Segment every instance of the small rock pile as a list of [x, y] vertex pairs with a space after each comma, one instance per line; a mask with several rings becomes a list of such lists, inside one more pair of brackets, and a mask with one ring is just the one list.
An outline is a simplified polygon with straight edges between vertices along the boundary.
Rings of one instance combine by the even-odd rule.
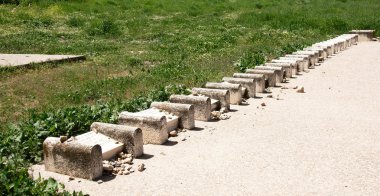
[[[134, 172], [135, 171], [132, 167], [133, 163], [133, 158], [132, 154], [127, 154], [123, 152], [120, 152], [115, 159], [107, 160], [103, 160], [103, 171], [106, 173], [116, 175], [128, 175]], [[145, 169], [145, 165], [143, 163], [137, 166], [138, 170], [138, 171], [142, 171]]]
[[214, 120], [226, 120], [230, 118], [231, 116], [224, 113], [220, 111], [214, 111], [212, 112], [211, 113], [211, 118]]

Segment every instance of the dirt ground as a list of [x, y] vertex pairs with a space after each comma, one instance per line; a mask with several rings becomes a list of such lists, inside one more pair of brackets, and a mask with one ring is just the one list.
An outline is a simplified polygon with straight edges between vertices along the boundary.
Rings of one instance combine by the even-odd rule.
[[[80, 190], [91, 195], [227, 195], [235, 194], [244, 195], [380, 195], [380, 42], [362, 42], [327, 60], [319, 66], [285, 84], [288, 89], [278, 88], [273, 89], [273, 98], [268, 98], [266, 94], [261, 94], [261, 98], [248, 100], [249, 106], [232, 106], [231, 119], [217, 122], [196, 122], [197, 129], [180, 134], [165, 145], [146, 145], [144, 158], [135, 160], [135, 169], [142, 161], [146, 166], [146, 171], [136, 172], [129, 175], [104, 178], [102, 184], [81, 179], [69, 180], [68, 176], [45, 172], [42, 165], [34, 167], [35, 178], [40, 171], [42, 177], [51, 176], [64, 183], [68, 190]], [[306, 93], [297, 93], [293, 86], [304, 86]], [[260, 106], [264, 102], [267, 106]]]

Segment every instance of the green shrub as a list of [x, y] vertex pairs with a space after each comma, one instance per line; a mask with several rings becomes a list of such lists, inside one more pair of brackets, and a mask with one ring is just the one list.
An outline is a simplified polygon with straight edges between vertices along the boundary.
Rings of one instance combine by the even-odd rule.
[[253, 68], [258, 65], [265, 63], [266, 59], [266, 57], [263, 52], [256, 52], [252, 53], [250, 52], [246, 52], [240, 60], [240, 62], [236, 64], [235, 65], [240, 72], [244, 72], [249, 68]]

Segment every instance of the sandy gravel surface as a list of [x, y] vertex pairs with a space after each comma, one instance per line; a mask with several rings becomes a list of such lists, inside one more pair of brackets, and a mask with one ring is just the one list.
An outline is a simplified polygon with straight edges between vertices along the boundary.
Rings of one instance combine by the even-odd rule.
[[[145, 163], [147, 170], [126, 176], [118, 176], [113, 179], [103, 179], [104, 183], [100, 184], [82, 179], [78, 179], [68, 182], [68, 176], [44, 172], [42, 166], [36, 166], [35, 176], [40, 170], [43, 177], [52, 176], [64, 183], [69, 190], [81, 190], [92, 195], [226, 195], [234, 194], [245, 195], [380, 195], [380, 42], [363, 42], [329, 59], [321, 65], [284, 85], [289, 89], [274, 88], [272, 93], [274, 98], [268, 98], [263, 94], [261, 99], [249, 99], [249, 106], [232, 106], [231, 119], [217, 122], [195, 122], [199, 129], [182, 133], [166, 145], [159, 146], [151, 145], [144, 146], [146, 155], [144, 159], [135, 160], [135, 168], [139, 162]], [[296, 93], [292, 86], [304, 85], [306, 93]], [[261, 106], [262, 101], [266, 103], [265, 107]]]

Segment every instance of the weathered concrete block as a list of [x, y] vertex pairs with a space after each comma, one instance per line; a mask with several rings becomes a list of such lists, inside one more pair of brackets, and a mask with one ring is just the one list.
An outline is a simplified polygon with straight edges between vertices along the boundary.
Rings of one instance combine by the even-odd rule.
[[297, 64], [298, 62], [300, 66], [299, 67], [299, 71], [303, 71], [304, 72], [309, 66], [309, 61], [307, 59], [300, 57], [280, 57], [277, 59], [284, 60], [296, 60]]
[[373, 38], [375, 38], [375, 30], [353, 30], [349, 32], [352, 34], [357, 34], [358, 36], [358, 40], [359, 42], [364, 41], [372, 41]]
[[207, 121], [211, 119], [211, 98], [207, 97], [196, 96], [178, 95], [171, 95], [169, 99], [169, 101], [173, 103], [190, 104], [194, 106], [194, 118], [197, 120], [203, 121]]
[[296, 58], [304, 58], [305, 61], [308, 61], [308, 66], [307, 68], [313, 67], [316, 64], [318, 60], [318, 58], [314, 58], [314, 55], [310, 54], [289, 54], [285, 55], [285, 57]]
[[316, 46], [312, 46], [310, 47], [305, 48], [302, 50], [307, 51], [318, 51], [319, 53], [319, 58], [318, 56], [319, 62], [323, 62], [324, 60], [327, 56], [327, 50], [325, 51], [322, 47]]
[[285, 77], [288, 78], [292, 78], [293, 76], [293, 70], [292, 72], [293, 68], [295, 71], [297, 68], [296, 64], [292, 63], [276, 63], [273, 62], [269, 63], [265, 63], [264, 66], [277, 67], [282, 67], [285, 71]]
[[275, 87], [276, 85], [276, 75], [274, 70], [266, 70], [252, 69], [248, 69], [247, 68], [246, 73], [251, 74], [263, 74], [265, 78], [267, 85], [266, 87]]
[[113, 139], [119, 142], [124, 145], [124, 149], [123, 151], [133, 155], [135, 157], [139, 157], [143, 155], [143, 143], [144, 145], [143, 138], [143, 134], [141, 129], [140, 128], [121, 125], [111, 124], [98, 122], [94, 122], [91, 126], [90, 130], [97, 133], [100, 133]]
[[319, 62], [319, 52], [317, 51], [298, 51], [291, 53], [294, 55], [309, 55], [309, 58], [312, 58], [311, 62], [313, 67], [314, 66]]
[[239, 84], [226, 83], [226, 82], [221, 83], [207, 82], [205, 86], [207, 88], [216, 89], [220, 89], [229, 90], [230, 94], [230, 104], [238, 105], [241, 104], [243, 95], [242, 86]]
[[172, 113], [180, 118], [179, 121], [179, 127], [187, 129], [193, 129], [195, 126], [195, 119], [194, 117], [195, 113], [194, 106], [190, 104], [173, 103], [165, 102], [153, 102], [150, 107], [160, 109]]
[[142, 130], [143, 134], [143, 138], [144, 144], [162, 144], [166, 142], [168, 138], [167, 120], [165, 116], [163, 115], [152, 114], [152, 115], [147, 114], [135, 113], [125, 112], [121, 112], [119, 115], [119, 124], [136, 127], [138, 127]]
[[228, 90], [216, 89], [198, 88], [193, 88], [192, 90], [192, 94], [195, 95], [201, 95], [209, 97], [212, 99], [215, 99], [220, 101], [222, 107], [227, 108], [225, 109], [230, 110], [230, 93]]
[[75, 142], [61, 142], [59, 138], [53, 137], [49, 137], [45, 139], [43, 145], [45, 170], [72, 176], [92, 180], [102, 176], [103, 169], [102, 162], [102, 150], [100, 145], [85, 145]]
[[341, 37], [349, 41], [348, 44], [349, 42], [349, 47], [353, 45], [357, 44], [358, 38], [359, 40], [359, 35], [357, 34], [343, 34], [338, 37]]
[[[285, 73], [285, 69], [282, 67], [266, 66], [255, 66], [255, 68], [253, 69], [260, 70], [269, 70], [274, 71], [274, 72], [276, 79], [276, 83], [281, 83], [286, 81]], [[246, 73], [250, 73], [252, 72], [251, 69], [247, 69]]]
[[265, 91], [266, 85], [266, 83], [269, 88], [269, 82], [266, 82], [266, 79], [264, 74], [256, 74], [238, 73], [234, 73], [233, 76], [235, 78], [245, 78], [254, 79], [254, 80], [256, 84], [256, 92], [259, 93], [263, 93]]
[[[96, 132], [95, 132], [90, 131], [85, 133], [75, 136], [75, 141], [76, 142], [83, 145], [91, 146], [96, 145], [100, 145], [102, 150], [102, 156], [103, 160], [107, 160], [112, 158], [113, 157], [118, 153], [122, 152], [124, 149], [124, 144], [117, 141], [103, 134]], [[68, 140], [69, 143], [73, 141], [74, 141], [74, 139], [72, 138]]]
[[293, 60], [289, 59], [274, 59], [270, 62], [275, 63], [291, 63], [295, 65], [296, 65], [295, 69], [292, 70], [292, 75], [297, 75], [302, 71], [303, 67], [303, 62], [301, 60], [291, 59]]
[[255, 83], [254, 79], [242, 78], [224, 77], [222, 80], [225, 82], [234, 84], [238, 84], [242, 85], [242, 87], [246, 89], [246, 93], [243, 89], [243, 96], [245, 97], [249, 97], [253, 98], [256, 97], [256, 81]]

